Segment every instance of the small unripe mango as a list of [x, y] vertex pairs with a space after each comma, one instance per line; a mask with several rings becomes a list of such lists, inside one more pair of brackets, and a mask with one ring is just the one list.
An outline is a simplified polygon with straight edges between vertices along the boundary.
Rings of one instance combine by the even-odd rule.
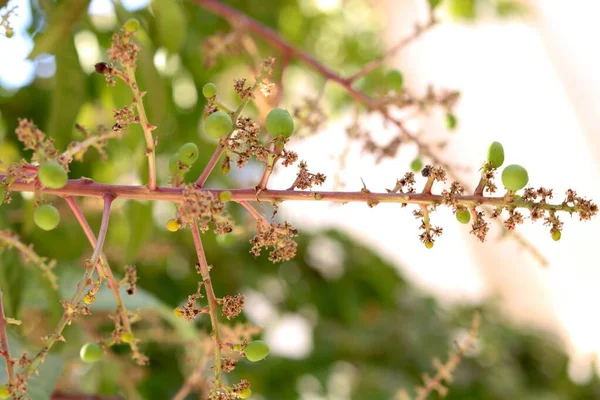
[[504, 151], [503, 147], [501, 143], [495, 141], [489, 146], [487, 156], [487, 161], [492, 164], [493, 168], [498, 168], [503, 165], [504, 161]]
[[506, 189], [513, 191], [517, 191], [523, 188], [527, 185], [529, 179], [528, 174], [526, 169], [520, 165], [512, 164], [505, 167], [502, 173], [502, 182]]

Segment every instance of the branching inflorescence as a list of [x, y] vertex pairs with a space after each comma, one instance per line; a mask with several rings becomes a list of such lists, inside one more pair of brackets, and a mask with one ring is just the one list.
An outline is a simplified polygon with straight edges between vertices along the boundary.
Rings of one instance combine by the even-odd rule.
[[[82, 348], [81, 359], [93, 363], [116, 343], [128, 343], [135, 362], [144, 366], [149, 360], [139, 350], [139, 340], [132, 329], [132, 313], [125, 309], [119, 288], [126, 285], [128, 295], [134, 295], [137, 278], [135, 267], [128, 265], [125, 279], [117, 281], [103, 252], [112, 201], [117, 198], [172, 201], [178, 204], [177, 213], [167, 224], [168, 231], [190, 228], [198, 259], [196, 270], [200, 276], [197, 291], [189, 295], [186, 304], [173, 310], [176, 316], [192, 321], [202, 314], [208, 314], [212, 325], [210, 354], [214, 355], [213, 378], [209, 385], [209, 399], [247, 398], [251, 392], [248, 380], [229, 385], [222, 375], [233, 370], [240, 357], [257, 362], [268, 355], [268, 345], [260, 340], [229, 342], [220, 321], [220, 313], [229, 320], [239, 315], [245, 303], [244, 296], [239, 294], [217, 297], [212, 285], [209, 265], [204, 251], [201, 234], [211, 229], [219, 236], [232, 233], [234, 222], [227, 212], [230, 202], [240, 203], [256, 221], [256, 235], [250, 242], [250, 253], [256, 257], [266, 250], [270, 261], [279, 262], [292, 259], [296, 253], [298, 230], [288, 222], [271, 222], [250, 203], [257, 201], [277, 205], [284, 201], [362, 202], [372, 208], [382, 203], [396, 203], [403, 207], [414, 206], [413, 215], [420, 221], [418, 238], [428, 248], [432, 248], [444, 229], [433, 224], [434, 214], [438, 207], [449, 207], [461, 224], [470, 224], [470, 232], [483, 242], [490, 229], [484, 206], [491, 210], [491, 218], [501, 221], [506, 230], [512, 231], [526, 220], [542, 220], [554, 240], [560, 240], [562, 229], [559, 213], [575, 214], [584, 222], [597, 214], [598, 206], [569, 189], [561, 203], [552, 203], [552, 189], [525, 187], [529, 180], [527, 171], [519, 165], [506, 166], [500, 175], [505, 192], [498, 194], [497, 173], [504, 163], [504, 149], [499, 142], [492, 143], [481, 167], [481, 178], [475, 189], [469, 190], [458, 181], [452, 168], [435, 154], [434, 147], [426, 144], [405, 128], [404, 120], [392, 116], [393, 108], [414, 109], [419, 113], [434, 105], [446, 108], [448, 128], [457, 126], [452, 109], [458, 97], [456, 92], [430, 90], [424, 98], [416, 98], [404, 90], [400, 71], [390, 71], [384, 91], [378, 99], [370, 97], [354, 87], [355, 81], [383, 63], [386, 57], [398, 51], [436, 23], [431, 13], [427, 24], [417, 26], [414, 34], [401, 42], [387, 53], [347, 78], [342, 78], [306, 54], [283, 41], [272, 31], [215, 0], [195, 0], [200, 5], [232, 22], [238, 22], [283, 52], [284, 61], [293, 56], [312, 66], [327, 79], [338, 83], [369, 112], [377, 112], [398, 129], [399, 136], [386, 146], [377, 145], [369, 132], [363, 132], [358, 122], [349, 128], [350, 139], [362, 141], [366, 149], [380, 158], [394, 156], [402, 143], [409, 142], [417, 146], [422, 156], [411, 163], [412, 170], [397, 179], [391, 189], [375, 193], [365, 186], [359, 192], [325, 191], [315, 189], [327, 182], [324, 173], [310, 171], [307, 163], [287, 147], [297, 125], [291, 113], [281, 108], [269, 109], [263, 122], [243, 114], [247, 104], [261, 96], [268, 97], [275, 90], [270, 78], [276, 64], [274, 58], [267, 58], [260, 64], [255, 81], [235, 80], [233, 87], [241, 102], [235, 109], [230, 109], [219, 99], [217, 86], [207, 82], [202, 91], [207, 100], [203, 126], [205, 133], [218, 141], [212, 156], [194, 183], [185, 184], [185, 178], [198, 158], [199, 150], [195, 143], [184, 143], [169, 161], [170, 187], [157, 185], [155, 151], [158, 143], [145, 111], [143, 99], [146, 93], [139, 88], [135, 76], [137, 54], [141, 47], [133, 40], [140, 23], [130, 19], [115, 36], [108, 52], [109, 62], [97, 62], [96, 69], [111, 86], [118, 78], [127, 84], [132, 94], [132, 103], [114, 112], [115, 124], [109, 129], [101, 128], [94, 134], [79, 126], [86, 139], [70, 145], [60, 154], [53, 142], [31, 120], [21, 119], [15, 133], [25, 149], [34, 151], [31, 159], [8, 165], [0, 176], [0, 202], [9, 202], [14, 192], [35, 192], [35, 223], [43, 229], [52, 230], [60, 223], [60, 217], [46, 196], [57, 196], [65, 200], [84, 232], [93, 250], [76, 290], [68, 301], [63, 301], [63, 315], [54, 331], [43, 338], [43, 346], [35, 356], [21, 355], [16, 372], [8, 350], [4, 324], [0, 327], [3, 354], [7, 360], [9, 381], [4, 388], [15, 398], [26, 398], [27, 382], [56, 342], [65, 340], [62, 330], [77, 317], [87, 315], [101, 285], [105, 282], [115, 297], [117, 308], [112, 318], [115, 328], [110, 336]], [[131, 124], [140, 124], [144, 135], [149, 177], [145, 186], [99, 184], [88, 178], [68, 179], [69, 165], [74, 161], [81, 161], [88, 148], [95, 148], [102, 153], [109, 140], [122, 138]], [[207, 179], [216, 167], [225, 175], [235, 166], [243, 169], [251, 159], [264, 165], [263, 175], [253, 188], [205, 189]], [[40, 267], [54, 286], [57, 280], [52, 273], [53, 263], [37, 255], [10, 231], [0, 231], [0, 244], [18, 249], [26, 260]], [[458, 363], [466, 347], [460, 347], [447, 364], [436, 363], [437, 376], [426, 380], [418, 395], [419, 400], [434, 390], [441, 393], [446, 390], [441, 384]], [[102, 222], [98, 236], [94, 234], [74, 197], [101, 197], [104, 203]], [[287, 188], [277, 190], [268, 188], [269, 178], [276, 166], [289, 167], [298, 164], [298, 174]], [[201, 378], [202, 369], [199, 365], [176, 397], [182, 399]], [[321, 126], [322, 114], [317, 113], [316, 119], [306, 115], [298, 119], [312, 126]], [[213, 38], [211, 57], [218, 57], [217, 40]], [[415, 173], [425, 179], [424, 185], [418, 189]], [[309, 103], [309, 110], [317, 110], [316, 102]], [[475, 319], [474, 333], [480, 322]], [[209, 361], [203, 356], [201, 366]]]

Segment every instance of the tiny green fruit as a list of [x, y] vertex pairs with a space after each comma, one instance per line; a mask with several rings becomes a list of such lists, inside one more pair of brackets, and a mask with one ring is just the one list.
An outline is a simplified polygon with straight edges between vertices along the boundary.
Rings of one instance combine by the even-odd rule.
[[425, 243], [425, 247], [428, 249], [432, 249], [434, 245], [435, 244], [431, 241], [426, 241]]
[[552, 233], [552, 238], [554, 241], [558, 241], [560, 240], [562, 235], [561, 232], [562, 231], [557, 230], [553, 232]]
[[177, 317], [183, 317], [185, 313], [184, 312], [181, 308], [178, 307], [174, 309], [174, 315]]
[[135, 33], [136, 32], [139, 30], [140, 24], [138, 20], [134, 18], [130, 18], [132, 19], [127, 20], [125, 24], [124, 23], [124, 28], [127, 32], [131, 33]]
[[209, 98], [211, 98], [215, 96], [217, 92], [217, 88], [215, 84], [210, 82], [204, 85], [202, 89], [203, 96], [208, 99]]
[[242, 390], [239, 395], [239, 398], [244, 399], [245, 399], [249, 398], [252, 394], [252, 393], [251, 389], [247, 388], [246, 388]]
[[54, 229], [59, 224], [60, 220], [60, 215], [57, 209], [53, 206], [49, 204], [43, 204], [36, 209], [33, 216], [35, 222], [37, 226], [44, 230], [49, 231]]
[[247, 345], [244, 351], [245, 355], [248, 360], [252, 362], [256, 362], [261, 360], [265, 358], [269, 353], [270, 349], [267, 343], [261, 340], [257, 340], [252, 342]]
[[8, 390], [8, 388], [6, 384], [5, 384], [1, 386], [0, 387], [0, 399], [6, 399], [10, 398], [10, 394]]
[[121, 341], [122, 341], [125, 343], [132, 343], [134, 340], [134, 336], [132, 333], [128, 332], [123, 332], [120, 336]]
[[423, 166], [423, 164], [422, 160], [418, 157], [412, 161], [410, 165], [411, 171], [414, 171], [412, 172], [417, 173], [422, 170]]
[[457, 210], [455, 216], [456, 214], [456, 218], [460, 223], [465, 224], [469, 223], [470, 221], [471, 216], [470, 211], [466, 208], [462, 207]]
[[456, 116], [450, 113], [449, 112], [446, 116], [446, 123], [447, 129], [452, 130], [456, 129], [457, 124], [457, 120]]
[[219, 138], [228, 135], [232, 130], [233, 126], [233, 122], [230, 115], [223, 111], [218, 111], [211, 114], [204, 122], [204, 130], [206, 134], [214, 138]]
[[83, 299], [83, 302], [88, 305], [92, 304], [95, 300], [95, 296], [89, 295], [91, 294], [86, 294]]
[[49, 161], [39, 166], [38, 176], [39, 180], [42, 184], [44, 186], [51, 189], [59, 189], [65, 186], [67, 182], [68, 178], [67, 172], [65, 170], [58, 162], [54, 161]]
[[402, 88], [404, 79], [402, 74], [403, 73], [398, 70], [391, 70], [387, 73], [386, 78], [387, 84], [389, 88], [395, 91], [400, 91]]
[[527, 185], [529, 179], [528, 174], [526, 169], [519, 165], [513, 164], [505, 167], [502, 173], [502, 182], [506, 189], [513, 191], [517, 191], [523, 188]]
[[187, 166], [191, 165], [197, 160], [199, 153], [198, 148], [196, 144], [190, 142], [185, 144], [180, 147], [178, 154], [179, 154], [178, 158], [181, 163]]
[[231, 191], [224, 191], [219, 193], [219, 200], [224, 203], [225, 202], [227, 202], [231, 200], [232, 195]]
[[171, 232], [175, 232], [179, 230], [180, 226], [178, 221], [174, 219], [170, 219], [166, 224], [166, 226], [167, 230]]
[[104, 352], [101, 346], [97, 343], [87, 343], [83, 345], [80, 351], [80, 357], [84, 362], [89, 363], [93, 363], [98, 361], [103, 357]]
[[487, 161], [492, 164], [493, 168], [498, 168], [503, 165], [504, 161], [504, 151], [503, 147], [501, 143], [495, 141], [489, 146], [487, 156]]
[[278, 137], [281, 135], [286, 138], [290, 137], [294, 130], [294, 122], [292, 117], [288, 111], [284, 109], [279, 108], [275, 108], [270, 111], [267, 116], [265, 121], [266, 129], [270, 135], [274, 137]]

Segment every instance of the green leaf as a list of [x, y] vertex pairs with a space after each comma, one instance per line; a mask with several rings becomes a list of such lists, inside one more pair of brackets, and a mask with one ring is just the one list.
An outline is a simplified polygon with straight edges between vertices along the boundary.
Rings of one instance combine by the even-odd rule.
[[[61, 356], [54, 354], [48, 354], [43, 362], [38, 369], [39, 376], [34, 374], [28, 382], [28, 395], [31, 400], [47, 400], [51, 398], [55, 387], [62, 373], [63, 365], [63, 360]], [[31, 353], [20, 341], [20, 340], [9, 333], [8, 338], [12, 357], [17, 358], [25, 351]], [[1, 358], [0, 365], [0, 382], [7, 382], [8, 378], [6, 374], [5, 362], [4, 358]]]
[[78, 21], [88, 8], [90, 0], [64, 0], [49, 11], [48, 21], [46, 25], [47, 29], [42, 33], [36, 36], [34, 40], [34, 47], [28, 57], [29, 59], [33, 59], [39, 55], [45, 53], [54, 53], [57, 46], [62, 45], [66, 39], [71, 33], [72, 26]]
[[78, 57], [73, 38], [69, 36], [56, 51], [56, 65], [55, 84], [52, 97], [51, 109], [47, 132], [49, 136], [55, 139], [59, 148], [62, 148], [71, 142], [73, 128], [81, 106], [85, 101], [86, 94], [85, 75], [81, 68]]

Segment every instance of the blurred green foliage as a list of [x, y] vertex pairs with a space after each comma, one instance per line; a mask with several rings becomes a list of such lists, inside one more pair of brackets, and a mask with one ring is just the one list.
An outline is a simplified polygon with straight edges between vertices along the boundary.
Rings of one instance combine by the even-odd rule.
[[[301, 229], [296, 260], [274, 265], [264, 256], [255, 259], [248, 253], [251, 228], [222, 239], [208, 233], [203, 236], [217, 294], [258, 293], [272, 306], [270, 320], [292, 314], [309, 322], [313, 351], [299, 360], [273, 354], [259, 363], [240, 362], [229, 381], [250, 380], [255, 399], [389, 399], [400, 387], [412, 391], [420, 382], [422, 372], [431, 372], [434, 357], [444, 360], [457, 334], [468, 328], [475, 308], [443, 305], [411, 286], [393, 266], [366, 247], [339, 232], [308, 232]], [[131, 95], [121, 82], [109, 89], [101, 76], [92, 73], [93, 63], [103, 60], [114, 30], [132, 16], [141, 21], [138, 80], [142, 89], [148, 91], [145, 102], [150, 122], [157, 125], [159, 182], [168, 181], [167, 159], [185, 142], [199, 143], [200, 158], [187, 176], [197, 177], [216, 144], [199, 130], [204, 103], [200, 88], [209, 80], [216, 83], [225, 102], [235, 104], [231, 82], [234, 77], [252, 79], [251, 58], [243, 53], [217, 58], [214, 67], [206, 68], [203, 44], [212, 34], [229, 31], [227, 23], [189, 2], [152, 1], [153, 11], [147, 7], [132, 13], [116, 3], [114, 18], [86, 14], [88, 2], [76, 0], [31, 2], [33, 21], [30, 33], [43, 26], [35, 36], [31, 58], [54, 56], [56, 71], [50, 78], [39, 78], [14, 93], [0, 88], [0, 159], [6, 164], [32, 156], [20, 148], [13, 133], [19, 118], [30, 118], [54, 138], [59, 149], [82, 136], [73, 129], [75, 122], [92, 129], [99, 124], [111, 125], [111, 110], [131, 102]], [[115, 310], [109, 294], [104, 288], [92, 308], [94, 315], [66, 328], [67, 343], [58, 344], [33, 384], [32, 399], [46, 399], [54, 384], [62, 391], [108, 395], [119, 394], [128, 399], [164, 399], [172, 397], [194, 366], [185, 361], [196, 347], [180, 340], [193, 340], [209, 330], [208, 318], [200, 317], [193, 325], [174, 317], [172, 310], [195, 291], [199, 277], [194, 271], [195, 251], [189, 231], [167, 232], [163, 224], [175, 214], [171, 204], [116, 200], [105, 249], [111, 265], [121, 277], [126, 264], [138, 265], [139, 287], [136, 295], [126, 300], [128, 308], [159, 318], [161, 326], [181, 341], [170, 342], [153, 334], [147, 321], [134, 326], [152, 363], [146, 369], [133, 366], [124, 347], [116, 347], [111, 356], [93, 366], [83, 366], [77, 355], [81, 345], [112, 329], [106, 314]], [[567, 378], [567, 359], [561, 343], [546, 334], [507, 323], [494, 302], [481, 305], [483, 324], [476, 352], [465, 359], [458, 369], [448, 399], [502, 399], [547, 400], [600, 398], [599, 378], [578, 386]], [[57, 259], [60, 290], [55, 292], [35, 267], [23, 264], [14, 250], [0, 253], [0, 281], [7, 316], [23, 319], [23, 326], [10, 328], [14, 355], [23, 341], [34, 352], [40, 335], [48, 333], [63, 311], [58, 301], [69, 297], [83, 271], [83, 260], [92, 253], [83, 233], [63, 201], [53, 200], [62, 215], [61, 225], [54, 232], [44, 232], [32, 225], [33, 197], [14, 195], [13, 201], [0, 207], [0, 229], [10, 228], [41, 255]], [[350, 0], [334, 11], [320, 11], [313, 1], [277, 0], [233, 0], [228, 3], [278, 31], [285, 39], [315, 55], [322, 63], [349, 74], [383, 51], [380, 44], [380, 21], [367, 0]], [[122, 140], [108, 144], [106, 162], [92, 149], [83, 161], [71, 164], [71, 177], [86, 176], [105, 183], [146, 181], [143, 135], [135, 126]], [[441, 3], [459, 17], [475, 18], [475, 1], [448, 0]], [[325, 96], [334, 113], [350, 102], [346, 94], [332, 87]], [[360, 86], [373, 94], [387, 70], [383, 67], [366, 76]], [[81, 202], [91, 225], [97, 230], [100, 219], [98, 202]], [[208, 186], [228, 186], [244, 177], [233, 171], [229, 178], [216, 171]], [[293, 60], [290, 69], [307, 76], [316, 92], [323, 81]], [[242, 208], [232, 203], [228, 209], [241, 227], [246, 221]], [[314, 245], [326, 242], [341, 250], [322, 253], [316, 258]], [[257, 40], [262, 57], [280, 55]], [[86, 59], [85, 47], [99, 50], [100, 59]], [[497, 10], [511, 10], [509, 2], [499, 1]], [[331, 276], [326, 267], [336, 263], [339, 273]], [[293, 92], [283, 102], [293, 106]]]

